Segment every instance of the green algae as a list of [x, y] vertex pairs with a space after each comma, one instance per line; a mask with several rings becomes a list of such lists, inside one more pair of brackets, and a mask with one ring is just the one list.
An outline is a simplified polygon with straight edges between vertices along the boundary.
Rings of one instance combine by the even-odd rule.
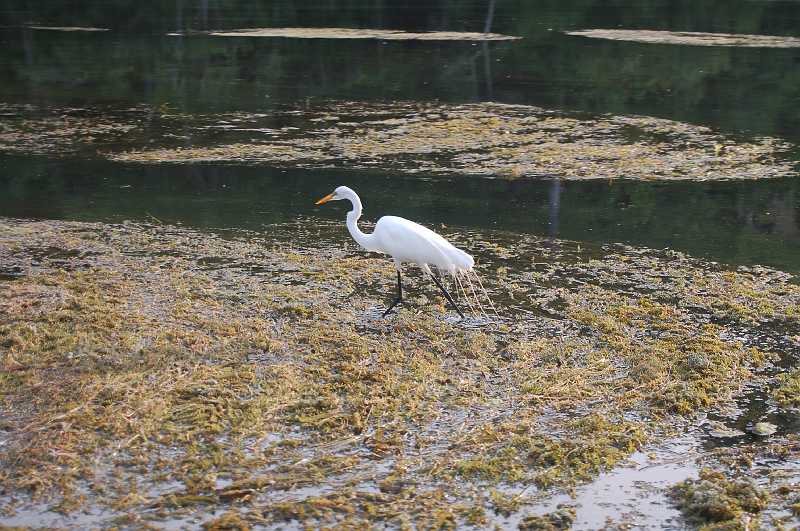
[[[0, 398], [7, 443], [0, 450], [0, 483], [5, 491], [51, 501], [66, 513], [98, 505], [118, 514], [145, 509], [155, 519], [220, 508], [233, 510], [243, 525], [277, 525], [293, 518], [306, 525], [454, 527], [469, 522], [490, 526], [499, 516], [525, 511], [529, 500], [507, 486], [544, 492], [571, 488], [614, 466], [671, 425], [726, 402], [768, 357], [730, 332], [753, 321], [766, 328], [798, 322], [786, 309], [796, 307], [800, 290], [778, 271], [726, 271], [690, 259], [618, 246], [592, 250], [588, 258], [571, 242], [554, 242], [547, 257], [549, 268], [533, 281], [526, 274], [533, 255], [541, 262], [541, 240], [523, 236], [491, 247], [478, 235], [461, 235], [463, 246], [481, 250], [481, 271], [503, 317], [558, 299], [547, 317], [507, 318], [478, 327], [451, 319], [435, 292], [422, 289], [434, 304], [406, 307], [390, 319], [378, 319], [384, 295], [391, 289], [392, 267], [383, 259], [313, 247], [273, 245], [277, 234], [205, 234], [175, 227], [129, 223], [121, 225], [1, 220], [0, 241], [10, 251], [1, 258], [24, 272], [17, 279], [0, 283]], [[719, 310], [718, 303], [729, 299], [756, 308], [748, 313]], [[251, 274], [241, 261], [263, 265], [265, 276]], [[501, 262], [511, 267], [503, 278], [488, 276]], [[750, 301], [765, 298], [772, 304], [763, 314]], [[318, 227], [334, 240], [338, 224]], [[80, 250], [63, 257], [40, 249]], [[630, 290], [628, 285], [653, 286], [646, 294]], [[207, 268], [209, 255], [228, 266]], [[514, 298], [504, 296], [507, 283], [515, 283]], [[366, 286], [355, 294], [341, 286]]]

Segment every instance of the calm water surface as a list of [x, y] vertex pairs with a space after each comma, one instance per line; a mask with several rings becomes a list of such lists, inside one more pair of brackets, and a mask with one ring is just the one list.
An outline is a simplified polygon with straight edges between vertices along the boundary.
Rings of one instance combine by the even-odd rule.
[[[41, 3], [7, 0], [0, 7], [0, 102], [58, 106], [95, 106], [164, 105], [188, 113], [233, 111], [268, 112], [277, 106], [315, 100], [505, 102], [598, 113], [643, 114], [702, 124], [745, 137], [769, 135], [800, 143], [800, 50], [682, 47], [593, 40], [563, 35], [564, 31], [587, 28], [639, 28], [800, 36], [800, 3], [785, 1], [593, 1], [525, 2], [521, 0], [380, 2], [282, 1], [264, 3], [181, 0], [145, 6], [131, 0], [86, 1], [79, 10], [66, 0]], [[730, 264], [766, 264], [793, 271], [800, 271], [800, 192], [797, 179], [756, 182], [684, 183], [589, 182], [510, 182], [470, 177], [433, 178], [376, 172], [285, 170], [226, 165], [144, 167], [91, 160], [1, 155], [0, 160], [0, 215], [110, 221], [155, 218], [197, 226], [263, 229], [267, 223], [303, 218], [344, 218], [341, 209], [316, 209], [312, 202], [338, 184], [350, 184], [363, 196], [368, 220], [386, 212], [403, 215], [431, 224], [507, 230], [599, 242], [613, 241], [678, 249]], [[191, 37], [166, 36], [173, 31], [271, 26], [328, 26], [416, 30], [491, 31], [524, 37], [514, 42], [408, 42]], [[109, 27], [107, 32], [63, 32], [31, 29], [28, 25]]]

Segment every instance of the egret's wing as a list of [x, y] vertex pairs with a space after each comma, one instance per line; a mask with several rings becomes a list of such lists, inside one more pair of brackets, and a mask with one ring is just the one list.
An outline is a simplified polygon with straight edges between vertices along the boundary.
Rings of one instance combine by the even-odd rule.
[[403, 218], [392, 216], [385, 216], [378, 221], [375, 231], [387, 253], [402, 261], [433, 265], [442, 270], [447, 271], [470, 269], [474, 263], [470, 255], [456, 248], [441, 236], [423, 226]]

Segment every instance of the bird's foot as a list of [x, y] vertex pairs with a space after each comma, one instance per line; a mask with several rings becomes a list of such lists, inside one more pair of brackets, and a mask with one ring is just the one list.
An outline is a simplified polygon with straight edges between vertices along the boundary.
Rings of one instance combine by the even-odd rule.
[[382, 316], [382, 317], [386, 317], [395, 307], [395, 306], [401, 302], [402, 302], [402, 298], [396, 298], [392, 303], [384, 312]]

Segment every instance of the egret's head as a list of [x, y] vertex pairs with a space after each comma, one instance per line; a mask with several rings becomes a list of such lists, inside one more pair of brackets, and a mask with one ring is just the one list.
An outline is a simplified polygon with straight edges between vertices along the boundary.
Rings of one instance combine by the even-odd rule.
[[351, 189], [345, 186], [338, 186], [333, 192], [322, 198], [315, 203], [317, 205], [323, 204], [329, 201], [334, 200], [341, 200], [350, 198], [354, 193]]

